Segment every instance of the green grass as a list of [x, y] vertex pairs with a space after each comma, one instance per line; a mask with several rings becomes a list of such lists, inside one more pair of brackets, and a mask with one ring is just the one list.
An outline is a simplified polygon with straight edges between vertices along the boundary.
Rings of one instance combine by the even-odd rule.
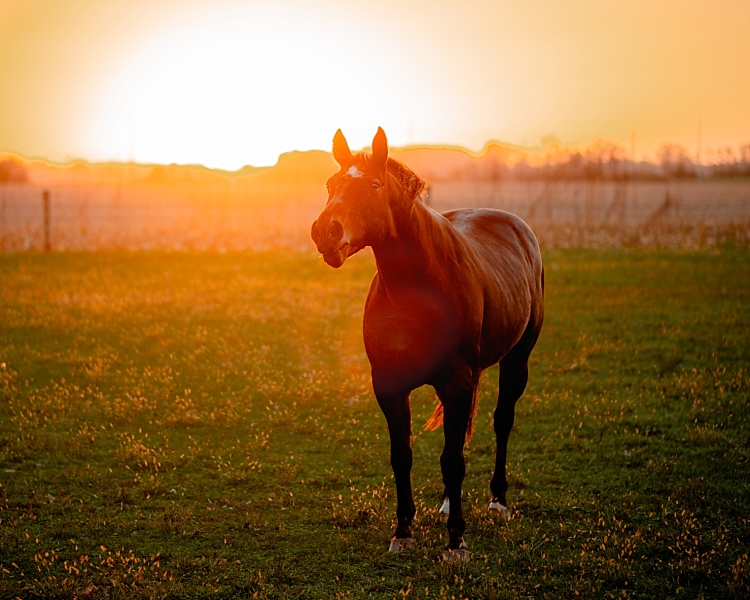
[[467, 450], [468, 473], [464, 485], [471, 563], [447, 566], [438, 561], [447, 533], [436, 521], [442, 488], [439, 466], [442, 434], [421, 430], [434, 405], [434, 392], [425, 388], [413, 393], [417, 551], [404, 556], [386, 553], [395, 510], [386, 425], [372, 394], [361, 337], [361, 312], [374, 265], [371, 256], [356, 257], [336, 272], [306, 253], [120, 253], [0, 254], [0, 598], [264, 597], [279, 598], [360, 597], [552, 598], [665, 597], [745, 598], [750, 592], [750, 251], [728, 248], [696, 254], [663, 250], [551, 250], [546, 252], [547, 314], [542, 337], [532, 357], [530, 386], [519, 404], [509, 450], [509, 497], [515, 518], [497, 524], [486, 513], [495, 445], [490, 423], [497, 387], [496, 367], [484, 376], [476, 432]]

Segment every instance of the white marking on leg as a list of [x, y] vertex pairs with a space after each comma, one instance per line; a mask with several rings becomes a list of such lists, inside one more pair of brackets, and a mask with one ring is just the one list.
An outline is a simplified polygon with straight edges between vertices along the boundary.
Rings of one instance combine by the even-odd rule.
[[447, 522], [449, 516], [450, 510], [450, 501], [446, 496], [442, 505], [439, 510], [439, 518], [442, 523]]
[[489, 513], [494, 515], [499, 516], [506, 520], [510, 518], [510, 511], [508, 507], [498, 502], [493, 501], [489, 504], [488, 511]]
[[358, 170], [357, 166], [352, 166], [348, 169], [347, 174], [354, 178], [359, 178], [363, 177], [363, 173]]

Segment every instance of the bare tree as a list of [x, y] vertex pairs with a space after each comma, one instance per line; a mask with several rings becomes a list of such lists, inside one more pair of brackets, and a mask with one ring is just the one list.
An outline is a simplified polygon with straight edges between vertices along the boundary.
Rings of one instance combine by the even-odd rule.
[[666, 144], [660, 148], [657, 154], [662, 171], [665, 177], [670, 178], [681, 178], [696, 177], [696, 172], [695, 165], [684, 147], [673, 144]]

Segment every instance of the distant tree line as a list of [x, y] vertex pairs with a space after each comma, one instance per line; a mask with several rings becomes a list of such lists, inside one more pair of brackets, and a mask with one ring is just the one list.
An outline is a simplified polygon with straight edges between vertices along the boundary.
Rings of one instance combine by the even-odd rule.
[[20, 163], [11, 159], [0, 160], [0, 182], [24, 182], [28, 179], [25, 167]]
[[606, 141], [598, 141], [584, 149], [573, 149], [552, 143], [542, 154], [528, 153], [528, 157], [511, 163], [489, 153], [473, 162], [470, 166], [452, 174], [452, 178], [501, 180], [505, 179], [528, 180], [545, 179], [570, 180], [659, 180], [672, 179], [750, 177], [750, 143], [742, 145], [736, 153], [731, 147], [715, 152], [710, 160], [697, 162], [684, 147], [668, 143], [658, 150], [655, 161], [634, 161], [622, 147], [615, 143]]

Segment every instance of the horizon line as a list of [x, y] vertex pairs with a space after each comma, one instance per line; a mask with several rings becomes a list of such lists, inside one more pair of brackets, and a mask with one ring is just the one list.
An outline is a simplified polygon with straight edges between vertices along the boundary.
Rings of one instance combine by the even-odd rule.
[[[0, 149], [0, 155], [2, 159], [14, 158], [26, 163], [39, 162], [51, 167], [66, 168], [81, 164], [90, 167], [118, 166], [161, 167], [173, 167], [202, 169], [230, 174], [239, 174], [242, 170], [251, 169], [260, 171], [275, 168], [285, 155], [321, 153], [331, 155], [332, 151], [318, 148], [304, 149], [291, 149], [278, 154], [275, 164], [257, 165], [247, 163], [235, 169], [220, 167], [214, 167], [198, 162], [183, 163], [177, 162], [164, 163], [147, 161], [143, 162], [133, 159], [89, 159], [76, 157], [59, 160], [41, 156], [26, 155], [12, 150]], [[565, 143], [553, 134], [539, 138], [539, 145], [529, 146], [493, 139], [488, 140], [478, 152], [459, 144], [427, 143], [419, 143], [395, 146], [389, 146], [389, 150], [400, 152], [418, 150], [440, 150], [457, 151], [473, 158], [481, 158], [493, 147], [502, 147], [525, 153], [534, 154], [544, 153], [553, 143], [566, 150], [584, 150], [598, 142], [611, 143], [630, 155], [624, 143], [608, 136], [597, 136], [584, 143], [578, 142]], [[657, 147], [673, 146], [683, 148], [692, 159], [692, 154], [683, 144], [664, 142]], [[645, 158], [638, 160], [629, 155], [628, 159], [637, 163], [650, 161]], [[372, 151], [369, 145], [355, 151], [355, 153]], [[750, 144], [749, 140], [738, 145], [738, 150]], [[708, 149], [702, 148], [699, 153], [704, 155]], [[697, 156], [696, 164], [704, 164]]]

